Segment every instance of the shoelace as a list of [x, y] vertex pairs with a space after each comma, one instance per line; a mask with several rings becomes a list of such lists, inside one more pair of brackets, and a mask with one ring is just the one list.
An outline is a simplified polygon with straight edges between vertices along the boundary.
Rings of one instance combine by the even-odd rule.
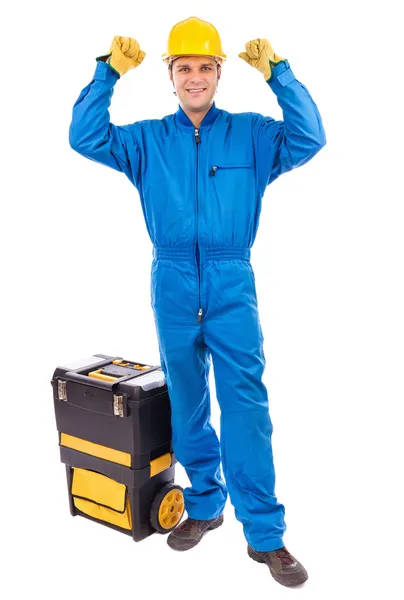
[[192, 526], [194, 525], [196, 521], [193, 519], [188, 518], [181, 526], [181, 530], [183, 531], [187, 531], [191, 530]]
[[290, 553], [289, 552], [284, 546], [283, 548], [276, 550], [276, 555], [280, 560], [282, 564], [286, 566], [289, 565], [293, 564], [294, 560]]

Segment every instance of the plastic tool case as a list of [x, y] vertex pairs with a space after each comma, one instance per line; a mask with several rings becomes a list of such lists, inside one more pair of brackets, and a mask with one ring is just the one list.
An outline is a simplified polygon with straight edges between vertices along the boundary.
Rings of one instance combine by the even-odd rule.
[[98, 522], [132, 536], [138, 542], [157, 530], [162, 533], [171, 531], [181, 520], [184, 510], [183, 489], [174, 483], [174, 477], [176, 460], [171, 447], [171, 411], [165, 378], [160, 366], [150, 366], [100, 354], [55, 369], [52, 380], [55, 412], [59, 441], [61, 461], [66, 465], [70, 512]]

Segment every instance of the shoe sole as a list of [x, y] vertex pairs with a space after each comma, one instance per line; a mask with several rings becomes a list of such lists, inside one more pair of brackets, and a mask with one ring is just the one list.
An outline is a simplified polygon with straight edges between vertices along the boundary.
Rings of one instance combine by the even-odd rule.
[[179, 538], [168, 536], [167, 543], [171, 549], [179, 551], [185, 551], [190, 549], [194, 547], [201, 541], [203, 537], [208, 531], [213, 530], [219, 527], [223, 524], [223, 516], [220, 520], [220, 516], [217, 521], [206, 529], [198, 540], [182, 540]]
[[273, 578], [279, 583], [287, 587], [294, 587], [303, 584], [308, 578], [307, 572], [301, 574], [301, 576], [297, 579], [293, 579], [291, 578], [287, 579], [284, 577], [280, 577], [273, 573], [272, 569], [260, 555], [256, 554], [253, 550], [248, 547], [247, 550], [249, 556], [255, 561], [259, 563], [262, 563], [267, 565]]

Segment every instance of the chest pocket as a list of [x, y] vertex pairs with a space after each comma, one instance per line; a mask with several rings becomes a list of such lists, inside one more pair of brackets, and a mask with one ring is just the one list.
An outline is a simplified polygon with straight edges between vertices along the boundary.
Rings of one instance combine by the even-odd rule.
[[220, 162], [211, 166], [209, 172], [209, 178], [214, 192], [217, 196], [219, 202], [222, 203], [225, 197], [232, 201], [236, 197], [239, 203], [244, 197], [246, 201], [254, 195], [255, 179], [255, 174], [253, 162], [235, 162], [224, 163]]
[[245, 169], [252, 169], [253, 165], [252, 163], [235, 163], [231, 164], [221, 163], [220, 164], [214, 165], [211, 167], [210, 172], [210, 176], [214, 177], [218, 171], [224, 170], [228, 170], [228, 169], [232, 170]]

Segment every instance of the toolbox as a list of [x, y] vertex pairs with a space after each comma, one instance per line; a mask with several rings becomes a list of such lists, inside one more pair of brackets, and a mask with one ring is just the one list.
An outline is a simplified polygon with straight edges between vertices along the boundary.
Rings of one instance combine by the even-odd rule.
[[66, 468], [70, 512], [92, 520], [132, 536], [135, 541], [140, 541], [154, 532], [167, 533], [176, 527], [184, 513], [183, 488], [174, 483], [176, 459], [171, 446], [171, 409], [164, 374], [160, 366], [151, 366], [101, 354], [94, 355], [55, 369], [52, 380], [56, 424], [59, 437], [60, 457]]

